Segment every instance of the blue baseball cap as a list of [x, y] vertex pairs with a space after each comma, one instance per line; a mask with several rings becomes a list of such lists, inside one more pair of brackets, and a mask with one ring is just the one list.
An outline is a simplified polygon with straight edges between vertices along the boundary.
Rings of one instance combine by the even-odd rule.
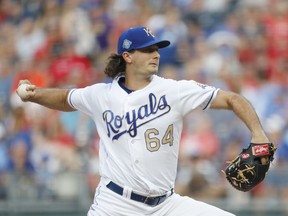
[[146, 27], [142, 26], [136, 26], [138, 27], [133, 27], [128, 29], [121, 34], [118, 40], [118, 53], [120, 56], [123, 52], [128, 51], [139, 49], [147, 47], [154, 45], [156, 45], [160, 48], [162, 48], [166, 47], [170, 45], [170, 41], [166, 40], [157, 40], [151, 31], [151, 30]]

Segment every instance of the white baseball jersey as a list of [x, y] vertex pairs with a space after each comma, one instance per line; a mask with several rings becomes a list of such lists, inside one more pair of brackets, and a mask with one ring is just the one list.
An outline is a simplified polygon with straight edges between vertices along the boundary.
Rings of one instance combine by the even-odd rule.
[[118, 82], [119, 78], [108, 84], [104, 83], [100, 83], [79, 89], [74, 89], [69, 92], [68, 99], [70, 106], [90, 116], [95, 122], [100, 138], [100, 150], [99, 155], [101, 176], [120, 185], [130, 187], [136, 192], [144, 194], [159, 195], [173, 189], [176, 176], [179, 146], [183, 122], [183, 116], [197, 108], [207, 109], [217, 93], [218, 89], [192, 81], [178, 81], [162, 78], [154, 74], [149, 85], [142, 89], [128, 93], [122, 88]]

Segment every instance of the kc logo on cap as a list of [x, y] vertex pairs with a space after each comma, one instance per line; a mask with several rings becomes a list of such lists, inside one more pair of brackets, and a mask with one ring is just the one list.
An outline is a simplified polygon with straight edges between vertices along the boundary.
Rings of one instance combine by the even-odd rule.
[[150, 36], [155, 37], [150, 29], [149, 29], [145, 27], [143, 30], [147, 33], [147, 36]]

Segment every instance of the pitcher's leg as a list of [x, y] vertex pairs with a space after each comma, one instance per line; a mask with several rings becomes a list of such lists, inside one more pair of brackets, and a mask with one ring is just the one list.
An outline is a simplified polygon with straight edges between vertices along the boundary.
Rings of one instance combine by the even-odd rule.
[[198, 201], [186, 196], [181, 196], [177, 194], [173, 194], [171, 198], [167, 200], [160, 211], [153, 215], [170, 216], [180, 216], [178, 215], [185, 216], [235, 216], [234, 214], [230, 213], [219, 208], [200, 201]]
[[101, 190], [104, 185], [99, 185], [96, 190], [93, 203], [90, 208], [87, 214], [87, 216], [108, 216], [110, 215], [109, 212], [105, 212], [105, 204], [106, 206], [103, 195], [103, 191]]

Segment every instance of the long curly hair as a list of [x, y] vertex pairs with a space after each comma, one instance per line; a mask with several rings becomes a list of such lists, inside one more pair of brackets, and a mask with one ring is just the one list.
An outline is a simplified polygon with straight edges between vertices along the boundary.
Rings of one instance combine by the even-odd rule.
[[113, 79], [120, 75], [124, 73], [126, 69], [126, 63], [123, 57], [122, 56], [115, 53], [113, 53], [108, 57], [107, 62], [106, 68], [104, 69], [104, 73], [109, 77]]

